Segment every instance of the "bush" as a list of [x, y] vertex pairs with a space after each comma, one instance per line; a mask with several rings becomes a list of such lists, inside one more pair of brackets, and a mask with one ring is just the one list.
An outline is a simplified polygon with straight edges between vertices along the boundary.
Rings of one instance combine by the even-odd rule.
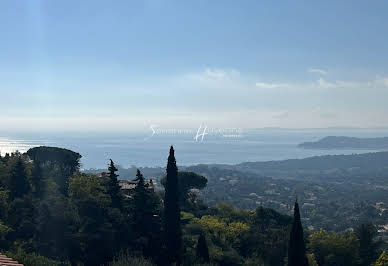
[[108, 265], [111, 266], [153, 266], [155, 265], [151, 262], [147, 260], [142, 257], [135, 257], [132, 253], [131, 255], [128, 251], [126, 252], [120, 252], [120, 254]]

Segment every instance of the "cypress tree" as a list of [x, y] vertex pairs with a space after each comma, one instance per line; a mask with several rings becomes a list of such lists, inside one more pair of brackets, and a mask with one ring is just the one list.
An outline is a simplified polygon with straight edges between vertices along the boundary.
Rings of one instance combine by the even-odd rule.
[[306, 250], [303, 235], [303, 229], [301, 221], [298, 202], [295, 200], [294, 213], [294, 218], [290, 235], [288, 253], [288, 266], [308, 266], [308, 261], [306, 255]]
[[355, 229], [355, 233], [358, 238], [360, 243], [359, 248], [359, 252], [362, 262], [361, 264], [367, 266], [371, 265], [379, 256], [380, 247], [383, 242], [375, 238], [379, 235], [377, 229], [374, 225], [369, 223], [370, 224], [362, 224]]
[[112, 202], [112, 207], [122, 209], [122, 198], [121, 191], [118, 179], [119, 174], [118, 176], [116, 173], [118, 170], [115, 165], [111, 158], [110, 160], [110, 164], [108, 168], [109, 174], [109, 178], [107, 184], [108, 193], [110, 194]]
[[200, 261], [204, 263], [208, 263], [210, 260], [209, 256], [209, 252], [206, 240], [205, 235], [202, 231], [198, 239], [196, 250], [196, 254]]
[[9, 184], [10, 194], [10, 199], [13, 200], [16, 198], [22, 197], [30, 191], [30, 184], [27, 177], [24, 163], [21, 157], [19, 156], [16, 161], [15, 165], [12, 170], [11, 173]]
[[177, 169], [173, 146], [171, 146], [167, 166], [167, 173], [165, 190], [164, 211], [164, 220], [165, 240], [167, 251], [167, 259], [172, 265], [175, 261], [176, 265], [180, 265], [181, 259], [181, 238], [180, 215], [179, 198], [178, 175], [178, 169]]

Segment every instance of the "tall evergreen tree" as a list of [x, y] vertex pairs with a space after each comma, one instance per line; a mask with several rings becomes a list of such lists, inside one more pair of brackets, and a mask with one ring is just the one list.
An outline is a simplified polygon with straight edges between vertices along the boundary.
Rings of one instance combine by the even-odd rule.
[[379, 257], [380, 247], [382, 243], [380, 240], [376, 240], [378, 233], [377, 228], [372, 224], [362, 224], [356, 228], [355, 233], [359, 240], [360, 244], [359, 249], [359, 253], [362, 261], [362, 265], [369, 266]]
[[115, 165], [112, 159], [110, 159], [110, 164], [108, 168], [109, 174], [109, 178], [107, 184], [107, 189], [109, 194], [110, 194], [112, 202], [112, 207], [122, 209], [122, 196], [120, 187], [118, 179], [119, 174], [118, 176], [116, 173], [118, 170]]
[[179, 198], [178, 175], [178, 170], [175, 159], [173, 146], [171, 146], [167, 164], [167, 174], [166, 179], [164, 207], [164, 221], [165, 239], [167, 251], [167, 258], [170, 263], [175, 263], [180, 266], [181, 261], [181, 234], [180, 215]]
[[294, 218], [290, 235], [288, 253], [288, 266], [308, 266], [308, 261], [306, 255], [306, 250], [303, 235], [303, 229], [301, 221], [298, 202], [295, 200], [294, 213]]
[[210, 260], [209, 256], [209, 252], [206, 240], [205, 235], [202, 231], [198, 239], [196, 250], [196, 254], [200, 261], [204, 263], [208, 263]]
[[11, 174], [9, 182], [10, 198], [12, 200], [16, 198], [22, 197], [27, 194], [30, 190], [30, 184], [28, 178], [27, 179], [26, 169], [22, 158], [19, 156], [16, 160], [16, 162], [11, 171]]
[[135, 241], [135, 245], [143, 252], [143, 256], [156, 258], [159, 249], [160, 251], [160, 230], [159, 201], [154, 192], [147, 189], [144, 178], [140, 171], [137, 169], [136, 179], [137, 183], [133, 197], [133, 230]]

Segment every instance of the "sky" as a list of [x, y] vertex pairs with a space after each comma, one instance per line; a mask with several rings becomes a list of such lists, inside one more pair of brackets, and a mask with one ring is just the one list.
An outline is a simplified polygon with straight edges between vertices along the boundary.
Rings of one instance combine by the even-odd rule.
[[388, 1], [381, 0], [365, 1], [227, 1], [162, 1], [154, 0], [132, 1], [101, 1], [95, 0], [73, 1], [19, 1], [5, 0], [0, 2], [0, 130], [46, 130], [73, 131], [132, 130], [155, 125], [168, 128], [194, 128], [203, 123], [211, 127], [265, 128], [386, 127], [388, 123], [388, 15]]

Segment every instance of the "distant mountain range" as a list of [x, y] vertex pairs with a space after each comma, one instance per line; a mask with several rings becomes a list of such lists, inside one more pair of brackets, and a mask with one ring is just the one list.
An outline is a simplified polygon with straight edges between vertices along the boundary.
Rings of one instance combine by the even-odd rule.
[[298, 145], [298, 147], [309, 149], [364, 149], [383, 150], [388, 149], [388, 137], [370, 138], [362, 138], [339, 136], [329, 136], [315, 142], [305, 142]]

